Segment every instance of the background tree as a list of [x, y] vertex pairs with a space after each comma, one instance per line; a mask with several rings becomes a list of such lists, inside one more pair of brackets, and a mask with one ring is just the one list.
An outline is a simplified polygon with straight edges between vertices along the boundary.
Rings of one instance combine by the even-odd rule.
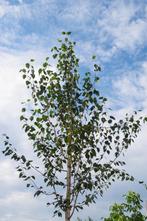
[[143, 215], [141, 210], [142, 210], [143, 207], [142, 204], [143, 201], [141, 200], [140, 195], [134, 192], [130, 191], [124, 196], [125, 198], [125, 202], [120, 204], [115, 203], [114, 205], [110, 207], [110, 215], [109, 217], [104, 219], [104, 221], [143, 221], [147, 220], [147, 216]]
[[[34, 165], [34, 161], [26, 159], [26, 156], [18, 154], [9, 141], [9, 137], [6, 135], [5, 143], [6, 149], [2, 152], [6, 155], [10, 155], [13, 160], [18, 161], [17, 169], [20, 178], [27, 181], [27, 187], [35, 187], [36, 191], [34, 195], [47, 194], [49, 202], [46, 204], [54, 206], [54, 215], [62, 216], [63, 211], [65, 214], [65, 221], [69, 221], [76, 210], [83, 209], [83, 206], [94, 203], [98, 195], [103, 195], [103, 191], [109, 187], [111, 183], [118, 179], [123, 180], [135, 180], [125, 170], [120, 168], [126, 163], [118, 159], [132, 143], [140, 130], [142, 118], [136, 119], [136, 112], [130, 116], [127, 113], [123, 120], [116, 120], [115, 117], [108, 114], [105, 105], [107, 99], [101, 96], [97, 88], [98, 87], [99, 77], [98, 73], [102, 69], [96, 64], [94, 64], [94, 70], [91, 74], [89, 71], [84, 74], [79, 74], [79, 60], [76, 56], [74, 50], [75, 42], [70, 41], [68, 37], [69, 33], [63, 32], [63, 39], [58, 39], [59, 45], [52, 48], [51, 51], [55, 66], [54, 71], [49, 62], [49, 57], [47, 57], [41, 67], [36, 72], [33, 64], [34, 60], [31, 59], [20, 71], [27, 87], [30, 91], [31, 98], [25, 103], [20, 118], [23, 124], [23, 128], [32, 144], [34, 151], [42, 163], [40, 168]], [[31, 174], [30, 170], [36, 170], [43, 178], [43, 185], [39, 187], [35, 178], [35, 173]]]

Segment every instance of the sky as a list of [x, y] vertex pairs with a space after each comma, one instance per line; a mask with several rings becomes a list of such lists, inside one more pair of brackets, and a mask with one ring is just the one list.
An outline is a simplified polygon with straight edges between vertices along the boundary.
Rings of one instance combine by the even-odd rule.
[[[12, 142], [18, 149], [28, 154], [32, 154], [30, 145], [21, 129], [21, 125], [19, 121], [21, 102], [25, 100], [27, 93], [19, 71], [30, 58], [34, 58], [39, 66], [45, 57], [49, 55], [50, 48], [56, 44], [56, 39], [61, 37], [61, 31], [72, 31], [72, 40], [77, 41], [76, 52], [80, 59], [80, 64], [85, 68], [91, 68], [91, 58], [94, 53], [97, 57], [97, 62], [102, 68], [100, 85], [99, 86], [101, 93], [109, 99], [108, 104], [113, 110], [114, 115], [121, 117], [127, 112], [129, 113], [134, 110], [142, 109], [142, 115], [147, 115], [147, 12], [147, 0], [0, 0], [0, 106], [0, 134], [5, 133], [9, 134]], [[33, 193], [26, 188], [24, 183], [19, 179], [16, 171], [14, 162], [4, 157], [0, 154], [0, 221], [56, 221], [61, 220], [52, 216], [52, 209], [46, 208], [44, 198], [33, 198]], [[136, 183], [122, 182], [117, 182], [105, 193], [103, 198], [98, 198], [97, 203], [93, 205], [76, 215], [84, 219], [90, 216], [95, 220], [99, 221], [102, 216], [107, 216], [109, 207], [112, 203], [122, 201], [122, 195], [129, 190], [135, 191], [139, 193], [144, 201], [144, 213], [147, 213], [146, 203], [147, 201], [147, 191], [140, 185]], [[147, 176], [146, 172], [147, 162], [147, 135], [146, 137], [147, 126], [143, 125], [142, 130], [135, 142], [130, 148], [125, 155], [126, 169], [138, 179], [143, 179], [147, 184]], [[0, 141], [1, 150], [3, 149], [2, 142]]]

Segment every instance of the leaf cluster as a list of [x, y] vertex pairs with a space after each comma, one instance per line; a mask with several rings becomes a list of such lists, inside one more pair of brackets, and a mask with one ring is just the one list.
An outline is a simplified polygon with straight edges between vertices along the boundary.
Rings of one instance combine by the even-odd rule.
[[114, 205], [110, 207], [110, 214], [109, 218], [105, 218], [104, 221], [143, 221], [147, 220], [147, 216], [143, 215], [141, 210], [142, 210], [143, 207], [141, 203], [142, 203], [142, 201], [139, 194], [138, 194], [134, 192], [130, 191], [124, 196], [125, 198], [125, 202], [120, 204], [115, 203]]

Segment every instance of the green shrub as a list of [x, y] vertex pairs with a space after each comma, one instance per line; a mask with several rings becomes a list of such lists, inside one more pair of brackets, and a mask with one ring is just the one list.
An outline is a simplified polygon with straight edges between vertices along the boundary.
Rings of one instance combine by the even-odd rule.
[[143, 215], [141, 210], [142, 210], [143, 207], [142, 204], [143, 201], [141, 200], [140, 195], [134, 192], [130, 191], [129, 190], [128, 194], [124, 195], [125, 199], [125, 202], [120, 204], [115, 203], [115, 204], [110, 207], [110, 214], [108, 218], [104, 218], [104, 221], [143, 221], [147, 220], [147, 216]]

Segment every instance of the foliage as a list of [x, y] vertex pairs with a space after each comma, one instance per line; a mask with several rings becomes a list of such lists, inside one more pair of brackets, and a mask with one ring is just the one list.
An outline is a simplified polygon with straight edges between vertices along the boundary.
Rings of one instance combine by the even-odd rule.
[[[65, 220], [70, 220], [75, 211], [78, 211], [89, 204], [94, 203], [99, 194], [102, 196], [104, 191], [117, 179], [124, 180], [135, 180], [121, 167], [126, 163], [118, 159], [124, 152], [134, 141], [141, 127], [142, 117], [138, 117], [136, 112], [132, 115], [126, 114], [125, 118], [117, 121], [115, 117], [109, 114], [105, 106], [107, 99], [100, 95], [98, 88], [100, 66], [94, 63], [94, 71], [80, 74], [79, 61], [74, 52], [75, 42], [69, 41], [70, 32], [63, 32], [63, 39], [58, 40], [59, 46], [55, 46], [51, 50], [53, 62], [56, 66], [52, 68], [50, 59], [48, 56], [37, 72], [34, 67], [34, 60], [32, 59], [20, 71], [28, 89], [31, 93], [30, 99], [24, 104], [20, 118], [22, 122], [24, 130], [32, 144], [35, 153], [42, 163], [42, 167], [35, 166], [34, 162], [23, 155], [19, 155], [16, 150], [11, 144], [7, 135], [5, 137], [5, 149], [3, 152], [6, 156], [10, 155], [12, 159], [18, 162], [17, 170], [20, 178], [27, 182], [27, 187], [36, 187], [35, 197], [45, 193], [49, 197], [47, 205], [54, 205], [54, 215], [62, 216], [63, 211], [65, 214]], [[36, 176], [32, 170], [37, 171], [43, 178], [43, 186], [37, 186]], [[92, 57], [94, 62], [95, 56]]]
[[147, 220], [147, 216], [143, 215], [141, 211], [141, 209], [144, 207], [141, 205], [142, 201], [139, 194], [135, 193], [136, 192], [129, 191], [127, 195], [125, 195], [125, 203], [118, 204], [116, 203], [111, 207], [110, 208], [110, 214], [109, 218], [105, 218], [104, 221], [143, 221]]

